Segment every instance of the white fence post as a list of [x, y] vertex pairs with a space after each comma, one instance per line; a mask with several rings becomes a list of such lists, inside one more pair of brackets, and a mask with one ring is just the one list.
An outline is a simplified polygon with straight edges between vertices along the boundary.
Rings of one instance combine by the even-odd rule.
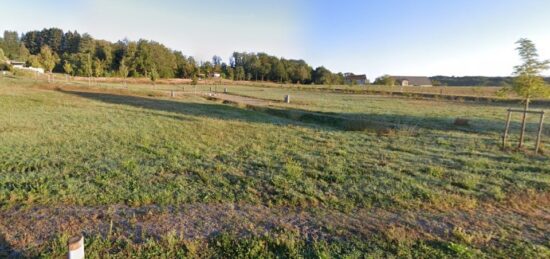
[[70, 238], [68, 242], [68, 248], [69, 250], [67, 258], [70, 259], [83, 259], [85, 258], [84, 245], [84, 239], [83, 235], [78, 235]]

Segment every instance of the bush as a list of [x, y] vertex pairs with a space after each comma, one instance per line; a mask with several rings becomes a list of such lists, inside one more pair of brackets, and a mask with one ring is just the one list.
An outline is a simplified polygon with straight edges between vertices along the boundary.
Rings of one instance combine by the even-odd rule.
[[0, 71], [12, 71], [13, 67], [12, 69], [12, 66], [6, 63], [0, 63]]
[[506, 87], [499, 89], [495, 94], [495, 96], [501, 98], [505, 98], [509, 96], [511, 92], [511, 89]]
[[33, 77], [35, 76], [35, 72], [30, 71], [26, 70], [17, 69], [13, 69], [13, 73], [15, 76], [28, 77]]

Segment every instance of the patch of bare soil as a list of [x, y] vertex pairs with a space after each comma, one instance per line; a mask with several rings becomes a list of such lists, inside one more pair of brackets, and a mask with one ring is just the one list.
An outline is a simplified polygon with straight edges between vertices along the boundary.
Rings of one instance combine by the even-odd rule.
[[221, 100], [227, 103], [246, 105], [255, 106], [265, 107], [271, 105], [273, 102], [269, 100], [262, 99], [231, 94], [213, 93], [210, 97], [214, 99], [216, 99]]
[[229, 232], [241, 235], [260, 235], [279, 230], [292, 231], [311, 239], [344, 239], [352, 237], [367, 240], [369, 236], [382, 234], [391, 239], [422, 240], [453, 240], [453, 232], [458, 228], [473, 236], [473, 241], [481, 245], [511, 236], [538, 244], [548, 244], [550, 240], [550, 211], [548, 195], [544, 195], [536, 202], [523, 203], [519, 200], [513, 203], [503, 205], [483, 204], [472, 210], [455, 209], [448, 211], [441, 211], [426, 209], [402, 210], [388, 210], [376, 208], [360, 209], [347, 213], [329, 209], [315, 208], [268, 207], [260, 205], [236, 204], [193, 204], [163, 207], [153, 205], [136, 208], [120, 205], [93, 207], [70, 206], [60, 207], [37, 206], [28, 208], [12, 208], [0, 210], [0, 250], [23, 252], [54, 238], [63, 233], [93, 235], [107, 236], [110, 232], [140, 242], [149, 237], [159, 238], [172, 232], [189, 240], [208, 238], [222, 232]]

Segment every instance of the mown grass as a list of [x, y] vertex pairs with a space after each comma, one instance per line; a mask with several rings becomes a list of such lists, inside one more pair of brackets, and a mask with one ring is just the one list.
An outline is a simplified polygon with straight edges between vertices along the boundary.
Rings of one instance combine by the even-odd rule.
[[[214, 79], [207, 79], [198, 81], [199, 85], [207, 86], [211, 85], [221, 87], [244, 87], [267, 88], [273, 89], [280, 88], [292, 90], [292, 89], [320, 91], [331, 91], [353, 93], [367, 93], [371, 92], [384, 93], [408, 93], [413, 94], [418, 93], [460, 96], [493, 97], [500, 96], [497, 92], [504, 87], [487, 87], [471, 86], [449, 87], [408, 87], [394, 86], [372, 85], [323, 85], [285, 84], [263, 81], [238, 81]], [[189, 86], [192, 80], [188, 79], [160, 79], [156, 83], [162, 87], [176, 89], [181, 89], [185, 85]], [[124, 80], [120, 78], [92, 78], [91, 80], [103, 84], [112, 85], [121, 84]], [[126, 81], [132, 84], [151, 85], [153, 84], [148, 78], [127, 78]], [[55, 78], [59, 82], [67, 81], [67, 77], [62, 74], [55, 74]], [[88, 78], [79, 77], [69, 80], [80, 82], [88, 82]], [[516, 95], [508, 91], [506, 97], [517, 97]], [[44, 80], [45, 74], [42, 78]]]
[[[280, 89], [288, 91], [298, 90], [303, 91], [339, 92], [361, 94], [377, 93], [384, 94], [400, 94], [404, 93], [404, 96], [418, 94], [433, 94], [438, 95], [482, 97], [497, 97], [516, 98], [518, 96], [508, 90], [504, 97], [498, 93], [504, 87], [488, 87], [470, 86], [448, 87], [408, 87], [394, 86], [372, 85], [314, 85], [292, 84], [283, 84], [270, 82], [252, 81], [238, 81], [213, 79], [199, 80], [197, 89], [210, 90], [210, 87], [221, 92], [224, 88], [253, 90], [262, 89], [270, 91], [270, 89]], [[92, 85], [98, 85], [108, 87], [122, 87], [128, 85], [135, 87], [171, 90], [189, 91], [196, 88], [191, 85], [191, 79], [161, 79], [156, 82], [156, 87], [148, 78], [129, 78], [125, 79], [119, 78], [102, 78], [68, 77], [63, 74], [54, 74], [56, 83], [65, 83], [69, 81], [74, 84], [88, 85], [90, 81]], [[47, 75], [42, 75], [34, 78], [40, 80], [46, 80]], [[128, 84], [121, 84], [125, 80]]]
[[[505, 108], [501, 106], [304, 92], [292, 92], [296, 104], [280, 107], [318, 112], [375, 123], [380, 121], [394, 125], [390, 132], [347, 131], [311, 121], [305, 122], [209, 101], [191, 95], [175, 99], [147, 97], [149, 88], [136, 88], [132, 95], [74, 90], [38, 89], [33, 82], [7, 78], [0, 81], [0, 208], [71, 205], [89, 206], [98, 205], [125, 204], [136, 207], [151, 204], [163, 206], [193, 203], [213, 203], [238, 202], [270, 206], [313, 207], [350, 211], [360, 208], [410, 209], [424, 207], [444, 209], [457, 208], [474, 208], [481, 202], [501, 203], [513, 195], [524, 193], [548, 193], [550, 189], [550, 166], [548, 154], [536, 156], [521, 152], [502, 151], [499, 146]], [[213, 256], [229, 257], [247, 254], [253, 256], [287, 256], [286, 250], [308, 257], [367, 253], [406, 256], [475, 255], [479, 253], [497, 252], [506, 255], [505, 249], [477, 251], [463, 245], [447, 243], [434, 245], [419, 241], [405, 246], [387, 241], [358, 241], [338, 243], [312, 243], [301, 237], [294, 237], [286, 241], [261, 237], [241, 240], [223, 235], [208, 245]], [[112, 242], [98, 238], [89, 241], [91, 249], [99, 258], [108, 253], [116, 255], [165, 256], [190, 255], [190, 248], [182, 241], [175, 245], [161, 245], [154, 242], [133, 246], [121, 240]], [[452, 123], [456, 117], [466, 117], [472, 120], [471, 127], [456, 127]], [[255, 96], [273, 99], [282, 92], [271, 90]], [[55, 250], [44, 253], [54, 256], [62, 252]], [[544, 134], [546, 144], [550, 135], [547, 129]], [[287, 241], [297, 246], [288, 248]]]
[[[449, 129], [456, 118], [464, 118], [469, 119], [473, 127], [464, 130], [502, 134], [503, 126], [507, 108], [522, 108], [521, 103], [502, 104], [496, 103], [482, 103], [458, 101], [430, 100], [423, 100], [395, 97], [351, 94], [344, 94], [296, 90], [263, 88], [243, 86], [235, 86], [229, 88], [231, 93], [274, 101], [281, 101], [287, 93], [291, 95], [291, 104], [284, 104], [280, 102], [273, 103], [274, 106], [317, 112], [342, 116], [354, 119], [381, 122], [386, 122], [438, 129]], [[530, 116], [528, 120], [531, 134], [535, 134], [538, 128], [539, 116]], [[518, 129], [519, 114], [513, 114], [514, 130]], [[532, 109], [538, 110], [550, 108], [544, 105], [533, 105]], [[546, 127], [544, 134], [550, 134], [550, 129]]]

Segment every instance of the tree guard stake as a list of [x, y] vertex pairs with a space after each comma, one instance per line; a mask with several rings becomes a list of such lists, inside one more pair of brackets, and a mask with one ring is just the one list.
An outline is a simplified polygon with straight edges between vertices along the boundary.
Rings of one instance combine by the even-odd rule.
[[82, 234], [71, 237], [68, 241], [68, 249], [69, 251], [67, 257], [69, 259], [83, 259], [85, 258], [84, 247], [84, 238]]
[[506, 145], [508, 134], [511, 118], [511, 111], [509, 108], [508, 112], [506, 124], [504, 133], [503, 138], [502, 148], [505, 149], [506, 147]]
[[541, 145], [542, 135], [544, 120], [545, 111], [522, 110], [514, 109], [508, 109], [508, 114], [504, 131], [502, 138], [502, 148], [505, 149], [506, 147], [509, 130], [511, 119], [512, 112], [523, 113], [522, 123], [521, 127], [520, 138], [518, 148], [519, 150], [522, 146], [523, 142], [525, 136], [524, 133], [526, 127], [526, 123], [525, 118], [528, 113], [536, 114], [540, 114], [540, 118], [537, 137], [536, 142], [535, 149], [535, 153], [538, 154]]
[[537, 138], [535, 150], [535, 153], [539, 154], [538, 153], [540, 148], [540, 144], [542, 135], [543, 127], [545, 112], [543, 111], [541, 111], [540, 117], [540, 121], [539, 126]]

